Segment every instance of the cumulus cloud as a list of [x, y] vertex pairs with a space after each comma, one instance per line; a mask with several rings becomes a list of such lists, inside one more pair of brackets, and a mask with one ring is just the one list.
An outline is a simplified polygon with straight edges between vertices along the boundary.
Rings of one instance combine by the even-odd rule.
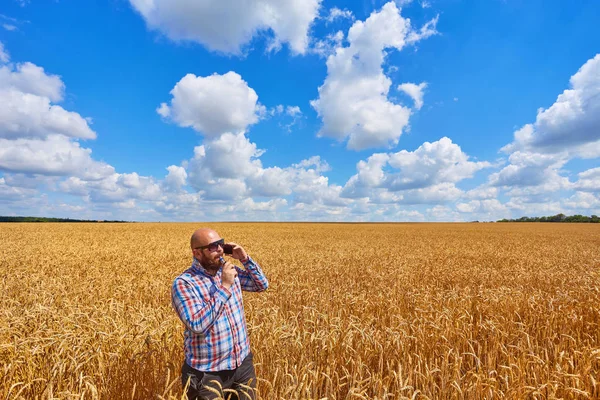
[[[550, 154], [569, 152], [573, 156], [578, 156], [588, 158], [600, 157], [600, 92], [600, 53], [593, 58], [587, 61], [570, 80], [570, 88], [560, 94], [554, 104], [546, 109], [539, 109], [534, 123], [525, 125], [514, 133], [514, 141], [502, 149], [507, 152], [524, 151], [532, 151]], [[589, 153], [589, 144], [594, 145], [595, 152]]]
[[101, 179], [113, 173], [114, 169], [110, 165], [92, 159], [90, 149], [82, 147], [75, 139], [95, 139], [96, 133], [89, 128], [88, 121], [75, 112], [68, 111], [53, 103], [63, 101], [65, 86], [59, 76], [46, 73], [43, 68], [28, 62], [0, 66], [0, 142], [0, 170], [16, 173], [39, 174], [47, 176], [73, 176], [93, 180]]
[[114, 172], [113, 167], [105, 163], [93, 160], [91, 156], [91, 150], [81, 147], [79, 143], [70, 140], [66, 137], [61, 135], [50, 135], [45, 139], [0, 139], [0, 170], [48, 175], [76, 176], [92, 180], [99, 179]]
[[[42, 160], [47, 162], [52, 159], [53, 166], [46, 171], [55, 170], [62, 157], [69, 156], [67, 163], [77, 160], [85, 160], [84, 151], [75, 143], [71, 143], [63, 137], [90, 139], [95, 139], [96, 133], [88, 126], [88, 120], [82, 117], [77, 113], [68, 111], [52, 102], [59, 102], [63, 99], [65, 86], [59, 76], [46, 73], [43, 68], [28, 62], [0, 66], [0, 131], [0, 139], [18, 140], [13, 142], [6, 142], [6, 146], [2, 149], [4, 158], [0, 162], [12, 170], [15, 165], [38, 163], [41, 169], [50, 164], [32, 160], [27, 161], [22, 159], [23, 155], [43, 150], [44, 143], [48, 143], [47, 151], [42, 155]], [[74, 149], [73, 155], [64, 152], [67, 147]], [[16, 150], [8, 160], [8, 149]], [[58, 150], [57, 154], [48, 154], [49, 150]], [[25, 139], [36, 139], [30, 143]], [[71, 166], [66, 166], [64, 170], [70, 170]], [[91, 165], [88, 158], [86, 166]], [[21, 152], [18, 146], [23, 146]]]
[[[459, 146], [446, 137], [432, 143], [426, 142], [413, 152], [403, 150], [396, 153], [375, 153], [365, 161], [360, 161], [357, 165], [358, 173], [349, 179], [344, 188], [343, 195], [352, 198], [368, 196], [371, 188], [382, 188], [392, 192], [418, 190], [442, 184], [453, 184], [471, 177], [479, 170], [490, 167], [491, 163], [470, 161], [468, 155], [463, 152]], [[445, 185], [446, 192], [452, 190], [452, 196], [444, 195], [444, 198], [453, 197], [457, 192]], [[417, 191], [407, 197], [417, 200], [421, 197]]]
[[572, 182], [564, 175], [563, 166], [573, 158], [600, 158], [600, 53], [585, 63], [570, 79], [570, 88], [561, 93], [553, 105], [546, 109], [539, 109], [534, 123], [528, 124], [515, 131], [513, 142], [500, 149], [509, 154], [509, 164], [499, 171], [490, 175], [488, 181], [489, 186], [502, 188], [511, 199], [506, 205], [522, 214], [527, 213], [534, 215], [555, 212], [564, 212], [565, 205], [558, 200], [556, 193], [574, 190], [593, 192], [599, 183], [595, 177], [595, 169], [582, 172], [576, 182]]
[[167, 167], [168, 173], [163, 182], [163, 186], [168, 190], [176, 192], [181, 190], [184, 185], [185, 187], [187, 180], [187, 173], [184, 167], [172, 165]]
[[321, 0], [254, 0], [243, 2], [232, 0], [130, 0], [131, 4], [145, 20], [149, 28], [158, 30], [174, 41], [185, 40], [198, 42], [210, 49], [225, 53], [241, 54], [244, 47], [258, 34], [273, 32], [269, 47], [274, 50], [286, 42], [294, 53], [303, 54], [306, 50], [310, 41], [309, 32], [313, 20], [318, 16]]
[[600, 167], [596, 167], [582, 172], [578, 174], [578, 180], [574, 184], [574, 188], [580, 191], [599, 192], [600, 194]]
[[427, 219], [430, 221], [462, 221], [463, 217], [458, 212], [447, 206], [437, 205], [430, 208], [426, 211]]
[[[567, 209], [574, 210], [574, 213], [578, 213], [583, 210], [592, 212], [589, 214], [594, 214], [600, 212], [600, 198], [597, 194], [586, 192], [576, 192], [574, 195], [562, 201], [563, 206]], [[594, 190], [597, 192], [599, 190]]]
[[[49, 98], [20, 91], [12, 88], [6, 89], [0, 88], [0, 103], [4, 106], [0, 107], [0, 138], [14, 139], [25, 138], [45, 138], [51, 135], [63, 135], [67, 137], [87, 139], [96, 139], [96, 133], [88, 126], [88, 121], [75, 112], [68, 111], [60, 106], [52, 104]], [[2, 84], [2, 76], [0, 76], [0, 87]]]
[[16, 64], [16, 70], [7, 65], [0, 67], [0, 89], [13, 89], [19, 92], [25, 93], [47, 98], [53, 102], [59, 102], [63, 99], [64, 93], [64, 84], [58, 75], [48, 75], [43, 68], [29, 62]]
[[183, 127], [191, 127], [197, 131], [202, 133], [208, 138], [215, 138], [226, 132], [240, 133], [246, 130], [249, 125], [258, 122], [261, 113], [265, 112], [265, 108], [258, 103], [258, 95], [236, 72], [229, 72], [223, 75], [215, 74], [205, 77], [199, 77], [189, 73], [181, 79], [170, 92], [172, 96], [170, 104], [162, 103], [156, 111], [164, 118], [168, 118]]
[[398, 86], [398, 90], [402, 91], [408, 95], [413, 99], [415, 109], [420, 110], [423, 105], [423, 94], [424, 90], [427, 86], [426, 81], [418, 85], [413, 83], [405, 83]]
[[267, 212], [274, 212], [283, 207], [287, 206], [287, 201], [284, 199], [273, 199], [268, 201], [256, 202], [251, 198], [247, 198], [237, 204], [233, 205], [227, 206], [224, 211], [228, 213], [240, 213], [246, 216], [253, 213], [260, 212], [260, 213]]
[[7, 183], [3, 176], [0, 180], [0, 204], [8, 202], [18, 202], [27, 200], [38, 194], [37, 190], [29, 188], [25, 188], [13, 185]]
[[484, 185], [468, 191], [464, 195], [466, 199], [484, 200], [489, 199], [493, 199], [497, 198], [500, 190], [496, 187], [492, 187]]
[[207, 141], [202, 145], [195, 148], [194, 157], [185, 164], [190, 185], [202, 193], [202, 197], [207, 200], [239, 201], [251, 197], [269, 197], [292, 196], [295, 203], [299, 202], [309, 204], [346, 205], [348, 201], [340, 198], [341, 187], [330, 184], [327, 177], [321, 174], [329, 169], [328, 163], [315, 156], [284, 168], [278, 167], [263, 167], [260, 157], [264, 152], [253, 143], [242, 133], [236, 135], [227, 133], [216, 139]]
[[486, 199], [484, 200], [472, 200], [467, 203], [460, 203], [456, 205], [456, 208], [459, 212], [464, 213], [475, 214], [479, 216], [484, 216], [485, 219], [499, 219], [505, 215], [509, 212], [508, 208], [497, 199]]
[[463, 152], [461, 148], [446, 136], [433, 143], [426, 142], [413, 152], [409, 152], [405, 150], [392, 154], [389, 161], [390, 166], [401, 171], [389, 177], [389, 188], [393, 190], [428, 186], [432, 184], [444, 182], [457, 182], [470, 177], [477, 171], [492, 166], [489, 162], [481, 162], [469, 161], [469, 156]]
[[95, 180], [83, 179], [76, 177], [69, 177], [58, 185], [61, 191], [74, 195], [83, 196], [88, 201], [93, 204], [104, 203], [114, 203], [115, 207], [128, 208], [137, 201], [143, 201], [152, 203], [165, 200], [165, 194], [160, 185], [154, 178], [140, 175], [135, 173], [113, 173], [100, 179]]
[[328, 74], [323, 85], [319, 87], [319, 98], [310, 102], [323, 121], [323, 126], [318, 135], [334, 138], [341, 141], [348, 139], [347, 148], [357, 150], [396, 144], [403, 131], [407, 126], [411, 112], [407, 107], [394, 103], [387, 98], [392, 81], [383, 73], [382, 66], [385, 60], [385, 49], [390, 48], [400, 50], [407, 44], [435, 34], [435, 22], [431, 21], [419, 31], [412, 30], [409, 20], [402, 17], [399, 10], [393, 2], [388, 2], [379, 12], [373, 12], [366, 21], [356, 21], [348, 32], [348, 47], [337, 47], [335, 54], [330, 55], [327, 60]]
[[559, 172], [560, 168], [566, 163], [567, 159], [563, 157], [557, 157], [553, 155], [516, 151], [509, 156], [509, 164], [499, 172], [490, 175], [489, 181], [492, 186], [517, 187], [537, 186], [554, 181], [561, 180]]
[[194, 150], [194, 156], [187, 168], [189, 177], [189, 182], [194, 186], [198, 188], [219, 178], [232, 178], [245, 177], [252, 174], [262, 166], [258, 157], [263, 154], [263, 151], [257, 148], [256, 144], [250, 142], [243, 133], [235, 134], [227, 133], [216, 139], [207, 141], [202, 146], [197, 146]]

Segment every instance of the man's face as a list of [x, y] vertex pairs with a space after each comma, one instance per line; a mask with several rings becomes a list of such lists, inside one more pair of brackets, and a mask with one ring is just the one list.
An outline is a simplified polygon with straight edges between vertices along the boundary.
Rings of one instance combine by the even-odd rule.
[[224, 241], [216, 232], [201, 239], [198, 246], [193, 249], [194, 257], [206, 268], [217, 268], [221, 266], [220, 258], [223, 256], [223, 248], [222, 246]]

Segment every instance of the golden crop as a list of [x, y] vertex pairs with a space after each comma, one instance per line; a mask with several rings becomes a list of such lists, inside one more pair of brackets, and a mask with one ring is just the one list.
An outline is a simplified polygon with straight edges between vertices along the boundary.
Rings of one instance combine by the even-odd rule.
[[[575, 399], [600, 398], [600, 225], [589, 224], [252, 224], [209, 224], [228, 240], [240, 243], [260, 263], [272, 284], [266, 293], [245, 293], [246, 312], [259, 381], [259, 399]], [[200, 224], [38, 224], [0, 224], [0, 399], [173, 399], [181, 397], [180, 370], [183, 356], [182, 327], [170, 305], [170, 288], [173, 278], [190, 265], [189, 236]]]

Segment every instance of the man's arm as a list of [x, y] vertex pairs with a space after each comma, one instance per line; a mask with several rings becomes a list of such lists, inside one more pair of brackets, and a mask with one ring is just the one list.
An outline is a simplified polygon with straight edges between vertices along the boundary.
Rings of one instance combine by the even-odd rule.
[[222, 313], [224, 306], [231, 296], [231, 292], [223, 286], [219, 287], [211, 297], [209, 302], [206, 302], [194, 292], [190, 283], [181, 278], [176, 278], [172, 286], [172, 304], [182, 322], [194, 333], [205, 335]]
[[260, 267], [255, 261], [251, 259], [243, 247], [235, 243], [230, 243], [233, 247], [231, 256], [243, 263], [245, 270], [235, 267], [239, 278], [242, 290], [256, 292], [260, 292], [266, 290], [268, 287], [268, 281]]
[[267, 289], [269, 284], [267, 279], [259, 265], [253, 260], [248, 256], [247, 259], [242, 261], [245, 269], [243, 270], [240, 268], [236, 267], [242, 290], [255, 292], [259, 292], [263, 291]]

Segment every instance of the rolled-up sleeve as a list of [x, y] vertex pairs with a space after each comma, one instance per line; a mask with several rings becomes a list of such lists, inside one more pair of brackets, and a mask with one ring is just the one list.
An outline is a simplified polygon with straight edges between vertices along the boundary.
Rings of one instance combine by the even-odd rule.
[[269, 285], [268, 281], [260, 266], [253, 259], [249, 257], [247, 261], [243, 263], [245, 269], [238, 268], [236, 267], [242, 290], [254, 292], [259, 292], [263, 291], [267, 289]]

